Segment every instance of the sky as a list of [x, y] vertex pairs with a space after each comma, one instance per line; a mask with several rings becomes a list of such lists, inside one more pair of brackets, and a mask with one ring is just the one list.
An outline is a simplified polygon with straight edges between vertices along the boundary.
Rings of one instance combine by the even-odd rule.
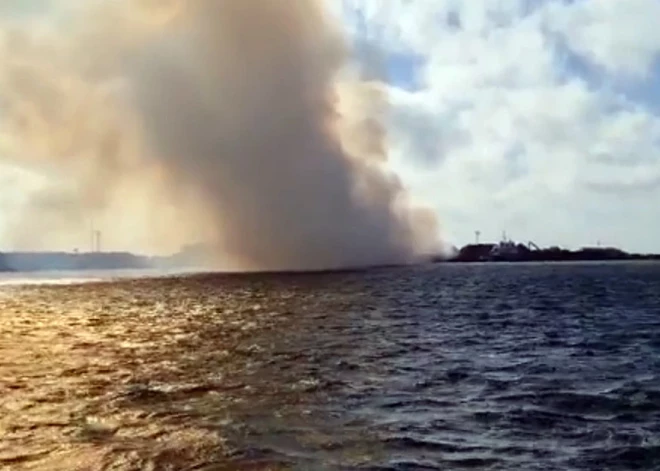
[[[389, 84], [388, 146], [395, 170], [399, 173], [415, 198], [432, 206], [441, 220], [443, 238], [457, 245], [472, 242], [478, 229], [482, 240], [498, 240], [503, 232], [517, 241], [574, 248], [601, 243], [640, 252], [660, 252], [660, 26], [660, 0], [337, 0], [331, 6], [338, 14], [355, 49], [357, 62]], [[46, 1], [7, 1], [0, 5], [0, 15], [13, 18], [44, 13]], [[15, 200], [17, 189], [0, 178], [0, 206]]]
[[600, 243], [640, 251], [660, 251], [660, 27], [660, 0], [474, 0], [468, 1], [452, 0], [344, 0], [342, 7], [354, 39], [387, 57], [387, 76], [391, 87], [390, 150], [413, 193], [436, 208], [448, 238], [460, 243], [473, 240], [478, 229], [483, 240], [499, 240], [503, 231], [516, 240], [576, 247]]

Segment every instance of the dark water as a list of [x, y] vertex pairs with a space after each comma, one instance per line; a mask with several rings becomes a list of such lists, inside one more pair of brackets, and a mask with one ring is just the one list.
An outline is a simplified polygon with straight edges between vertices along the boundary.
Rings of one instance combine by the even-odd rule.
[[[174, 281], [151, 291], [171, 292], [176, 283], [194, 283], [183, 296], [194, 300], [199, 291], [198, 305], [233, 306], [241, 312], [254, 312], [256, 327], [235, 336], [211, 320], [187, 321], [176, 329], [194, 331], [194, 339], [180, 346], [168, 361], [182, 367], [167, 383], [121, 393], [128, 399], [161, 416], [171, 416], [222, 432], [224, 458], [241, 462], [278, 464], [283, 469], [318, 470], [352, 469], [377, 470], [660, 470], [660, 264], [517, 265], [448, 265], [324, 275], [285, 275], [224, 277], [207, 275], [191, 281]], [[234, 365], [214, 367], [208, 356], [228, 349]], [[212, 390], [210, 378], [222, 370], [223, 396], [200, 394]], [[191, 469], [218, 469], [211, 458]], [[259, 315], [276, 318], [277, 322], [261, 322]], [[242, 316], [243, 325], [252, 318]]]

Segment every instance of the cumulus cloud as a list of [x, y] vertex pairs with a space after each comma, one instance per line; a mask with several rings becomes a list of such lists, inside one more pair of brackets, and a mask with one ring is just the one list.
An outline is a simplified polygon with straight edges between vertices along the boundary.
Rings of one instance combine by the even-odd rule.
[[457, 243], [469, 241], [477, 228], [494, 240], [505, 229], [522, 240], [533, 239], [539, 243], [578, 246], [600, 240], [635, 250], [659, 250], [660, 221], [660, 105], [659, 96], [640, 92], [659, 82], [660, 34], [656, 19], [660, 16], [660, 4], [654, 0], [608, 1], [511, 0], [506, 2], [438, 0], [414, 1], [345, 0], [343, 12], [355, 38], [380, 44], [393, 58], [404, 53], [418, 58], [420, 65], [406, 75], [414, 74], [414, 84], [403, 83], [392, 73], [391, 150], [402, 175], [419, 196], [432, 201]]
[[606, 73], [643, 76], [647, 74], [651, 66], [657, 59], [660, 42], [660, 30], [657, 25], [657, 19], [660, 15], [660, 3], [654, 0], [630, 0], [625, 2], [609, 1], [587, 1], [583, 0], [569, 4], [556, 4], [548, 7], [546, 15], [549, 29], [562, 35], [568, 46], [574, 51], [606, 69]]

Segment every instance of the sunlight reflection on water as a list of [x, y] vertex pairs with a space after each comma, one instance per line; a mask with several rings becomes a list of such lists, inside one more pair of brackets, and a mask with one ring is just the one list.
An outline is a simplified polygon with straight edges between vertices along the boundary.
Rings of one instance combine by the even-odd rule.
[[126, 279], [155, 278], [189, 273], [188, 271], [180, 270], [143, 269], [141, 270], [99, 270], [77, 271], [48, 271], [26, 272], [14, 272], [0, 273], [0, 286], [45, 285], [69, 285]]

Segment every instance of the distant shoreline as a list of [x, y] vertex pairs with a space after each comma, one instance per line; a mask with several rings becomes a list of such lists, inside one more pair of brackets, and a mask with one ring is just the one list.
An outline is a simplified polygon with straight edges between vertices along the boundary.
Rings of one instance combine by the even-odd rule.
[[437, 259], [432, 263], [441, 264], [529, 264], [538, 263], [557, 264], [599, 262], [606, 262], [610, 263], [623, 262], [660, 262], [660, 255], [654, 255], [652, 256], [648, 256], [612, 259], [561, 259], [563, 260], [549, 259], [499, 260], [469, 260], [447, 259]]
[[[147, 272], [157, 270], [168, 271], [203, 272], [210, 271], [196, 263], [188, 263], [178, 256], [162, 257], [152, 257], [123, 252], [102, 252], [80, 253], [52, 252], [0, 252], [0, 273], [76, 272], [87, 272], [98, 271], [117, 272], [129, 270], [137, 272]], [[632, 254], [613, 248], [585, 248], [575, 251], [557, 248], [533, 250], [521, 244], [474, 244], [465, 246], [452, 256], [429, 256], [426, 261], [434, 264], [441, 263], [459, 264], [482, 263], [535, 263], [598, 262], [626, 262], [641, 261], [660, 262], [660, 254]], [[248, 274], [297, 274], [347, 272], [357, 272], [394, 266], [384, 264], [376, 266], [333, 268], [335, 269], [298, 270], [228, 271], [223, 273]]]
[[643, 254], [629, 253], [615, 247], [585, 247], [578, 250], [570, 250], [557, 247], [545, 248], [540, 248], [531, 242], [527, 245], [505, 240], [497, 244], [469, 244], [458, 250], [454, 256], [435, 260], [452, 263], [499, 262], [519, 263], [532, 262], [544, 262], [548, 263], [575, 262], [632, 261], [660, 261], [660, 254]]

